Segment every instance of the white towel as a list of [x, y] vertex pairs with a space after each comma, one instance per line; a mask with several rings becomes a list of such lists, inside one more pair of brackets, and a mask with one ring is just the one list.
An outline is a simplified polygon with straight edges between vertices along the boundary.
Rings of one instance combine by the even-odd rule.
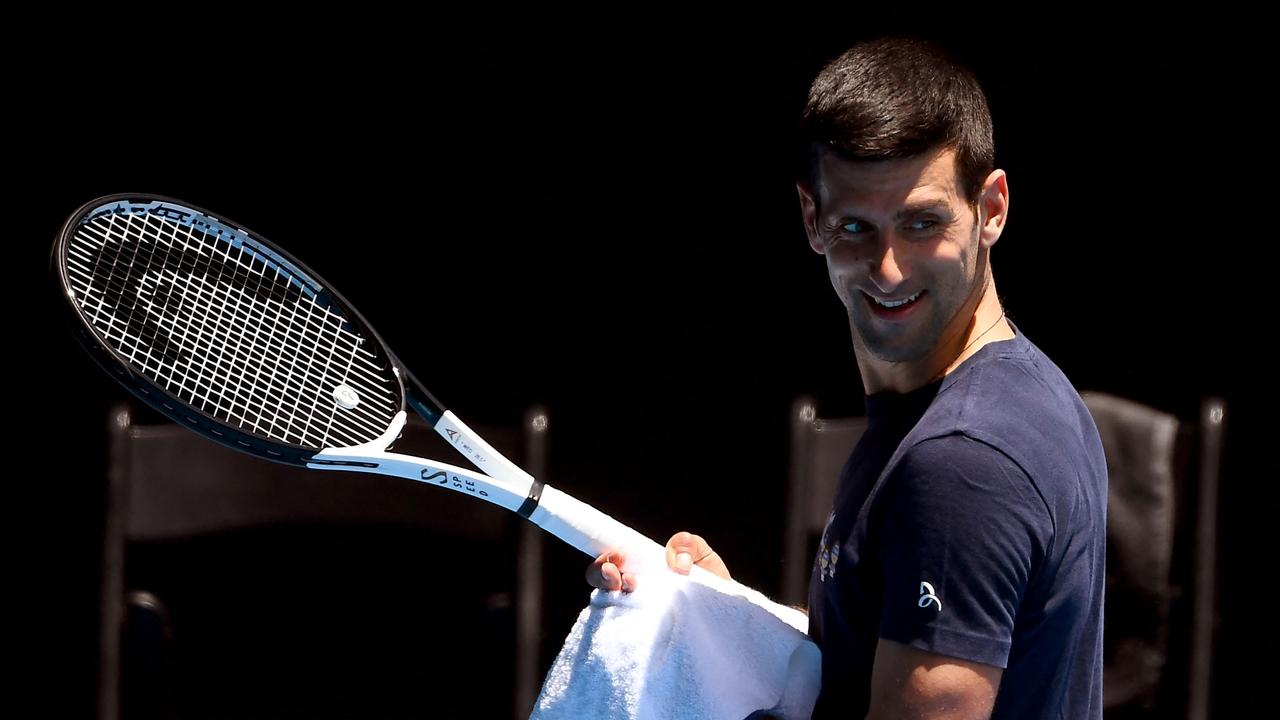
[[806, 637], [807, 618], [802, 612], [776, 603], [746, 586], [701, 572], [693, 579], [665, 569], [640, 575], [635, 593], [593, 591], [590, 603], [579, 616], [546, 679], [531, 718], [535, 720], [614, 718], [641, 720], [676, 718], [704, 718], [742, 720], [761, 709], [778, 718], [809, 718], [820, 687], [820, 650]]

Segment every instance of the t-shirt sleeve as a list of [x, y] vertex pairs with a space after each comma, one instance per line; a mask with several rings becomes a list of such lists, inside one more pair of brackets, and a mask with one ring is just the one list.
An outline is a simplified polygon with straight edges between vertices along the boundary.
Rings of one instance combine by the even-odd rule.
[[1024, 471], [1000, 450], [961, 434], [925, 440], [909, 449], [887, 479], [877, 501], [880, 521], [876, 553], [883, 579], [883, 601], [879, 636], [923, 650], [998, 667], [1006, 668], [1017, 610], [1052, 536], [1052, 520], [1041, 497]]

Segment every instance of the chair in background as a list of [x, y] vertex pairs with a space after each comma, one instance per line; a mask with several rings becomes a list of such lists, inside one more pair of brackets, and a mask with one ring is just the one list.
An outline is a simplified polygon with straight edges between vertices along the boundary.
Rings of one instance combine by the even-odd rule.
[[[404, 627], [433, 633], [463, 633], [477, 646], [432, 647], [430, 642], [391, 648], [430, 670], [420, 677], [460, 686], [476, 682], [486, 707], [499, 707], [509, 697], [508, 714], [527, 718], [541, 683], [542, 606], [542, 532], [512, 513], [458, 494], [401, 479], [360, 473], [311, 471], [262, 460], [221, 447], [173, 424], [135, 425], [129, 407], [122, 405], [112, 410], [101, 603], [99, 718], [110, 719], [124, 715], [131, 717], [168, 717], [174, 707], [174, 680], [182, 687], [183, 668], [174, 668], [174, 652], [205, 618], [171, 604], [161, 589], [132, 586], [138, 581], [165, 585], [162, 571], [141, 579], [130, 559], [154, 547], [183, 548], [166, 556], [180, 569], [199, 554], [185, 546], [268, 528], [267, 542], [301, 528], [314, 537], [338, 538], [336, 548], [365, 528], [391, 528], [413, 548], [388, 547], [384, 537], [367, 547], [379, 558], [397, 552], [420, 553], [422, 565], [411, 569], [441, 604], [484, 604], [483, 612], [473, 607], [431, 610], [436, 615], [405, 619]], [[534, 408], [520, 428], [477, 428], [488, 441], [538, 478], [546, 478], [546, 413]], [[394, 449], [460, 463], [422, 420], [413, 417]], [[261, 605], [266, 633], [283, 609], [247, 588], [226, 590], [236, 607]], [[377, 617], [381, 606], [372, 600], [347, 617], [338, 613], [333, 622], [360, 622], [365, 617], [394, 636], [398, 621]], [[458, 647], [478, 653], [482, 663], [467, 668], [459, 659]], [[449, 556], [458, 560], [431, 582], [432, 564]], [[377, 663], [387, 663], [393, 675], [395, 658], [369, 657], [370, 676], [378, 678]], [[343, 588], [343, 598], [359, 598], [359, 588]], [[249, 582], [230, 568], [228, 583]], [[249, 536], [250, 557], [262, 536]], [[509, 671], [498, 671], [505, 658], [513, 658]], [[323, 576], [325, 560], [314, 561]]]
[[804, 396], [793, 402], [790, 420], [790, 461], [786, 519], [785, 523], [782, 601], [792, 605], [807, 605], [807, 590], [814, 556], [829, 513], [842, 467], [866, 429], [866, 419], [861, 417], [833, 418], [819, 418], [813, 397]]
[[1087, 391], [1081, 394], [1098, 428], [1106, 456], [1109, 476], [1107, 578], [1104, 683], [1104, 710], [1109, 718], [1183, 717], [1202, 720], [1209, 716], [1213, 643], [1216, 624], [1216, 526], [1226, 404], [1219, 398], [1204, 399], [1197, 421], [1186, 421], [1151, 407], [1105, 393]]
[[[1218, 397], [1204, 400], [1198, 420], [1187, 421], [1126, 399], [1094, 391], [1081, 394], [1099, 429], [1109, 471], [1109, 496], [1104, 701], [1108, 718], [1184, 717], [1194, 720], [1208, 718], [1213, 644], [1216, 623], [1216, 525], [1226, 405]], [[811, 397], [802, 397], [793, 404], [790, 424], [791, 454], [784, 544], [783, 601], [804, 605], [813, 559], [842, 467], [866, 429], [865, 417], [821, 418]]]

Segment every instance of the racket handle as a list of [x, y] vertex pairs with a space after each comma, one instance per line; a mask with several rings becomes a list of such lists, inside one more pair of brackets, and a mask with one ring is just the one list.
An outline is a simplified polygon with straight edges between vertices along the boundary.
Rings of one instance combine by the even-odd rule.
[[[552, 487], [536, 482], [533, 477], [506, 458], [450, 411], [445, 411], [434, 425], [436, 431], [486, 474], [513, 487], [530, 487], [528, 497], [519, 508], [511, 508], [540, 527], [593, 558], [608, 550], [620, 550], [626, 553], [628, 566], [639, 572], [650, 572], [667, 568], [664, 547], [608, 515]], [[713, 575], [699, 566], [691, 568], [691, 575], [704, 579]]]
[[627, 565], [639, 572], [653, 572], [667, 567], [664, 547], [656, 542], [604, 513], [550, 486], [544, 486], [540, 503], [529, 518], [533, 523], [591, 557], [597, 557], [609, 549], [625, 552]]

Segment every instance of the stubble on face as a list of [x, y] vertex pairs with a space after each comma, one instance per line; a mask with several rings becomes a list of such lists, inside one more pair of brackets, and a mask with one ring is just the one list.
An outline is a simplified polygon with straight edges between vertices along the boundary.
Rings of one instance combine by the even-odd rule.
[[959, 336], [965, 332], [967, 324], [956, 319], [962, 317], [972, 318], [980, 300], [987, 268], [981, 257], [976, 236], [980, 229], [970, 226], [965, 251], [957, 253], [956, 262], [959, 266], [954, 274], [944, 276], [932, 273], [921, 279], [925, 294], [917, 301], [923, 304], [911, 322], [899, 324], [883, 322], [874, 317], [867, 296], [852, 282], [840, 289], [840, 295], [845, 305], [856, 350], [888, 363], [902, 363], [922, 360], [946, 341], [948, 336]]

